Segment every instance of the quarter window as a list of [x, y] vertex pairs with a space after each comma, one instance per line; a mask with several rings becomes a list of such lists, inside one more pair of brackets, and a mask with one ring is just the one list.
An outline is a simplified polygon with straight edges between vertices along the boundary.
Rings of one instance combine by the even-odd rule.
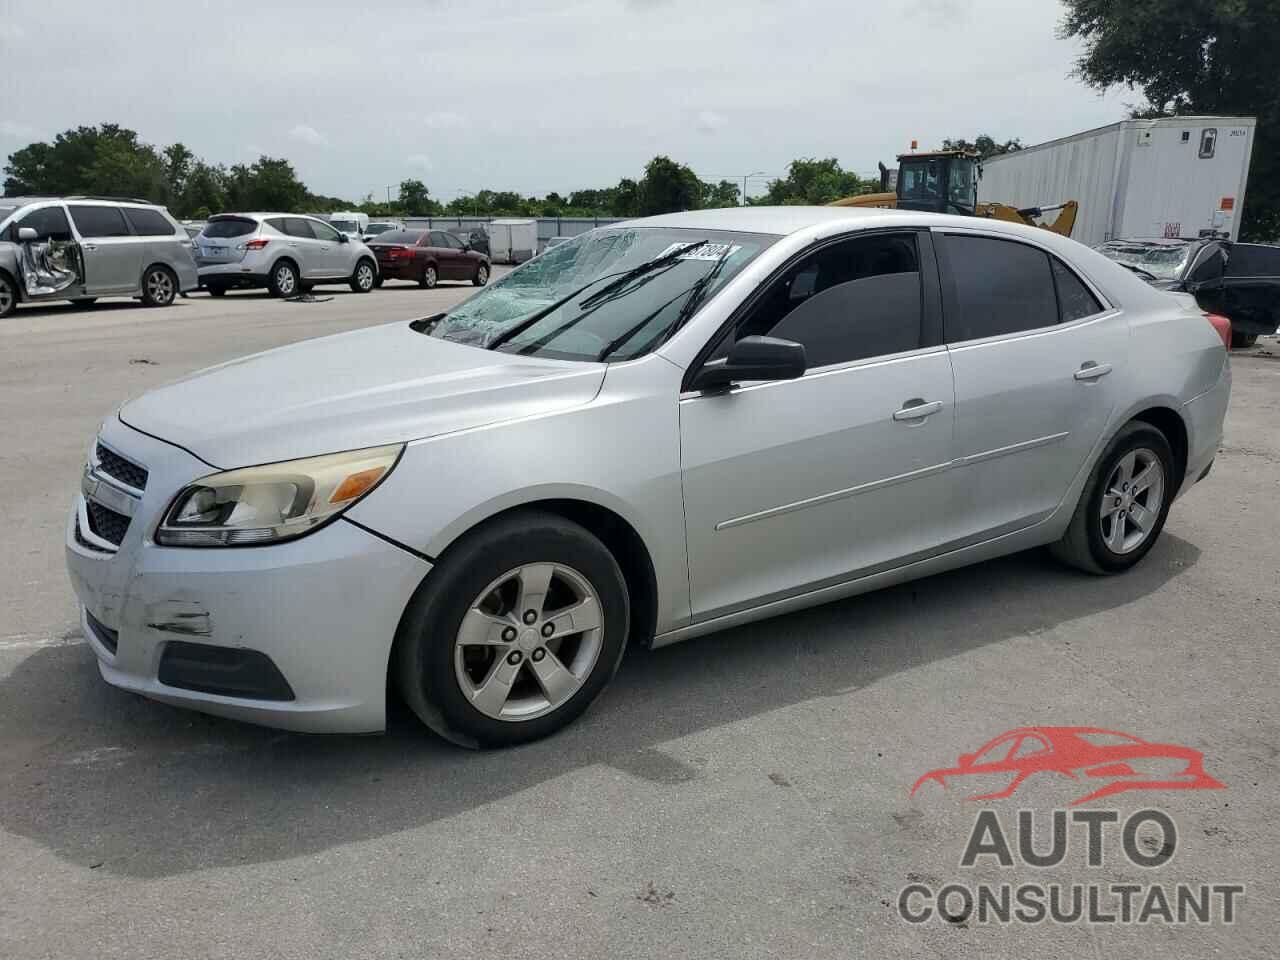
[[954, 343], [1052, 326], [1059, 322], [1059, 313], [1049, 255], [1040, 249], [1013, 241], [968, 235], [952, 234], [945, 237], [945, 250], [955, 294], [955, 303], [945, 318], [948, 341]]
[[60, 207], [52, 206], [34, 210], [15, 223], [12, 228], [12, 239], [16, 240], [18, 230], [22, 228], [30, 228], [35, 230], [39, 241], [58, 241], [69, 242], [72, 238], [66, 216]]
[[1097, 299], [1071, 270], [1057, 258], [1051, 258], [1052, 266], [1059, 302], [1060, 322], [1067, 323], [1101, 312], [1103, 308]]
[[87, 238], [99, 238], [123, 236], [131, 236], [130, 231], [119, 208], [107, 206], [78, 205], [72, 204], [69, 208], [74, 223], [81, 236]]
[[752, 335], [767, 335], [804, 344], [809, 369], [917, 349], [922, 345], [922, 301], [918, 251], [914, 234], [880, 234], [842, 241], [825, 247], [803, 259], [773, 284], [715, 356], [726, 356], [733, 340]]
[[142, 236], [166, 236], [171, 237], [175, 235], [174, 226], [157, 210], [142, 208], [124, 208], [124, 214], [135, 234]]

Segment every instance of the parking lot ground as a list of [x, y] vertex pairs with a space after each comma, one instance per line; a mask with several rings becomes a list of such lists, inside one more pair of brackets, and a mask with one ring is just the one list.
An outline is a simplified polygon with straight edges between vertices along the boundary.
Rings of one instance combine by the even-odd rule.
[[[315, 335], [429, 314], [471, 292], [469, 286], [425, 292], [406, 284], [361, 297], [335, 287], [328, 303], [292, 304], [249, 293], [214, 300], [198, 294], [165, 311], [120, 304], [22, 309], [0, 327], [0, 486], [6, 493], [0, 597], [0, 957], [652, 957], [1273, 957], [1280, 934], [1280, 630], [1280, 346], [1272, 339], [1233, 359], [1235, 387], [1222, 450], [1210, 476], [1175, 505], [1163, 538], [1138, 568], [1118, 578], [1092, 578], [1060, 567], [1037, 550], [649, 653], [633, 652], [598, 705], [564, 734], [520, 749], [474, 754], [439, 742], [398, 709], [386, 737], [303, 737], [206, 717], [143, 700], [104, 685], [80, 633], [61, 554], [65, 517], [95, 425], [123, 399], [208, 364]], [[1125, 793], [1091, 806], [1129, 811], [1156, 806], [1178, 826], [1175, 856], [1152, 870], [1125, 861], [1117, 835], [1108, 834], [1102, 867], [1087, 867], [1080, 832], [1057, 868], [959, 866], [977, 811], [994, 808], [1008, 827], [1020, 806], [1047, 813], [1084, 793], [1078, 782], [1051, 783], [990, 804], [907, 795], [915, 779], [1017, 726], [1097, 725], [1195, 749], [1225, 789]], [[1235, 923], [904, 923], [895, 904], [904, 885], [983, 882], [1244, 883]], [[1145, 830], [1137, 841], [1149, 853], [1171, 845]]]

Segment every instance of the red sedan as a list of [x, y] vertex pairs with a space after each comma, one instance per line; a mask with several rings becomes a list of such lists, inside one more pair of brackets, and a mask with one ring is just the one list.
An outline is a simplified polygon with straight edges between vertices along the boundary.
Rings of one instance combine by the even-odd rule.
[[380, 269], [379, 283], [386, 279], [413, 280], [425, 288], [434, 288], [439, 281], [469, 281], [478, 287], [487, 284], [491, 270], [488, 257], [469, 248], [462, 240], [442, 230], [409, 229], [380, 234], [367, 245], [375, 254]]
[[1075, 805], [1125, 791], [1140, 789], [1220, 789], [1225, 785], [1204, 772], [1201, 752], [1174, 744], [1152, 743], [1122, 732], [1086, 727], [1029, 727], [1007, 731], [973, 753], [960, 755], [956, 767], [934, 769], [920, 777], [912, 787], [912, 795], [930, 781], [946, 788], [952, 782], [987, 783], [1008, 781], [1002, 789], [967, 797], [972, 800], [998, 799], [1011, 796], [1027, 779], [1038, 773], [1056, 774], [1092, 787], [1070, 804]]

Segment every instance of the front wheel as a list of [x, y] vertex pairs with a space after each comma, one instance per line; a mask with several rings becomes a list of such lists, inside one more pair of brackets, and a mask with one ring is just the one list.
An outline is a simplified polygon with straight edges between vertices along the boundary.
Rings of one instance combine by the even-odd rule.
[[487, 264], [481, 263], [477, 268], [475, 275], [473, 278], [473, 284], [478, 287], [482, 287], [486, 285], [489, 279], [490, 272]]
[[269, 291], [272, 296], [286, 298], [295, 296], [298, 292], [300, 284], [300, 278], [296, 267], [288, 260], [277, 262], [268, 280]]
[[522, 511], [487, 524], [447, 550], [406, 609], [396, 640], [396, 681], [406, 702], [426, 725], [452, 742], [471, 748], [517, 744], [549, 735], [578, 717], [603, 690], [620, 663], [629, 624], [629, 598], [625, 581], [613, 554], [588, 530], [556, 515], [537, 511]]
[[0, 272], [0, 319], [9, 316], [16, 308], [18, 297], [16, 285], [6, 273]]
[[362, 259], [357, 264], [350, 282], [350, 286], [353, 291], [359, 293], [368, 293], [374, 288], [377, 278], [377, 274], [374, 266], [368, 259]]
[[1099, 460], [1085, 488], [1064, 538], [1050, 548], [1056, 557], [1069, 565], [1100, 575], [1121, 572], [1137, 564], [1154, 545], [1161, 532], [1178, 484], [1172, 450], [1164, 434], [1146, 422], [1134, 421], [1122, 428]]
[[166, 307], [173, 303], [178, 291], [178, 284], [175, 276], [168, 268], [161, 266], [153, 266], [147, 270], [143, 278], [142, 291], [142, 303], [149, 307]]

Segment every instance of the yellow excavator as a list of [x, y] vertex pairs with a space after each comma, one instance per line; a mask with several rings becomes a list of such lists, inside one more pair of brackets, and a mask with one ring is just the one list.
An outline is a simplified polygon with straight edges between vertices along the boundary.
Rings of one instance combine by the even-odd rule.
[[[980, 157], [976, 153], [960, 150], [944, 150], [929, 152], [915, 152], [899, 155], [896, 185], [891, 184], [893, 173], [880, 163], [881, 192], [848, 197], [833, 202], [830, 206], [896, 208], [984, 217], [1038, 226], [1064, 236], [1070, 236], [1078, 213], [1078, 202], [1073, 200], [1045, 206], [1018, 208], [1003, 203], [977, 201], [977, 185], [982, 173]], [[1059, 214], [1051, 223], [1040, 219], [1056, 210]]]

